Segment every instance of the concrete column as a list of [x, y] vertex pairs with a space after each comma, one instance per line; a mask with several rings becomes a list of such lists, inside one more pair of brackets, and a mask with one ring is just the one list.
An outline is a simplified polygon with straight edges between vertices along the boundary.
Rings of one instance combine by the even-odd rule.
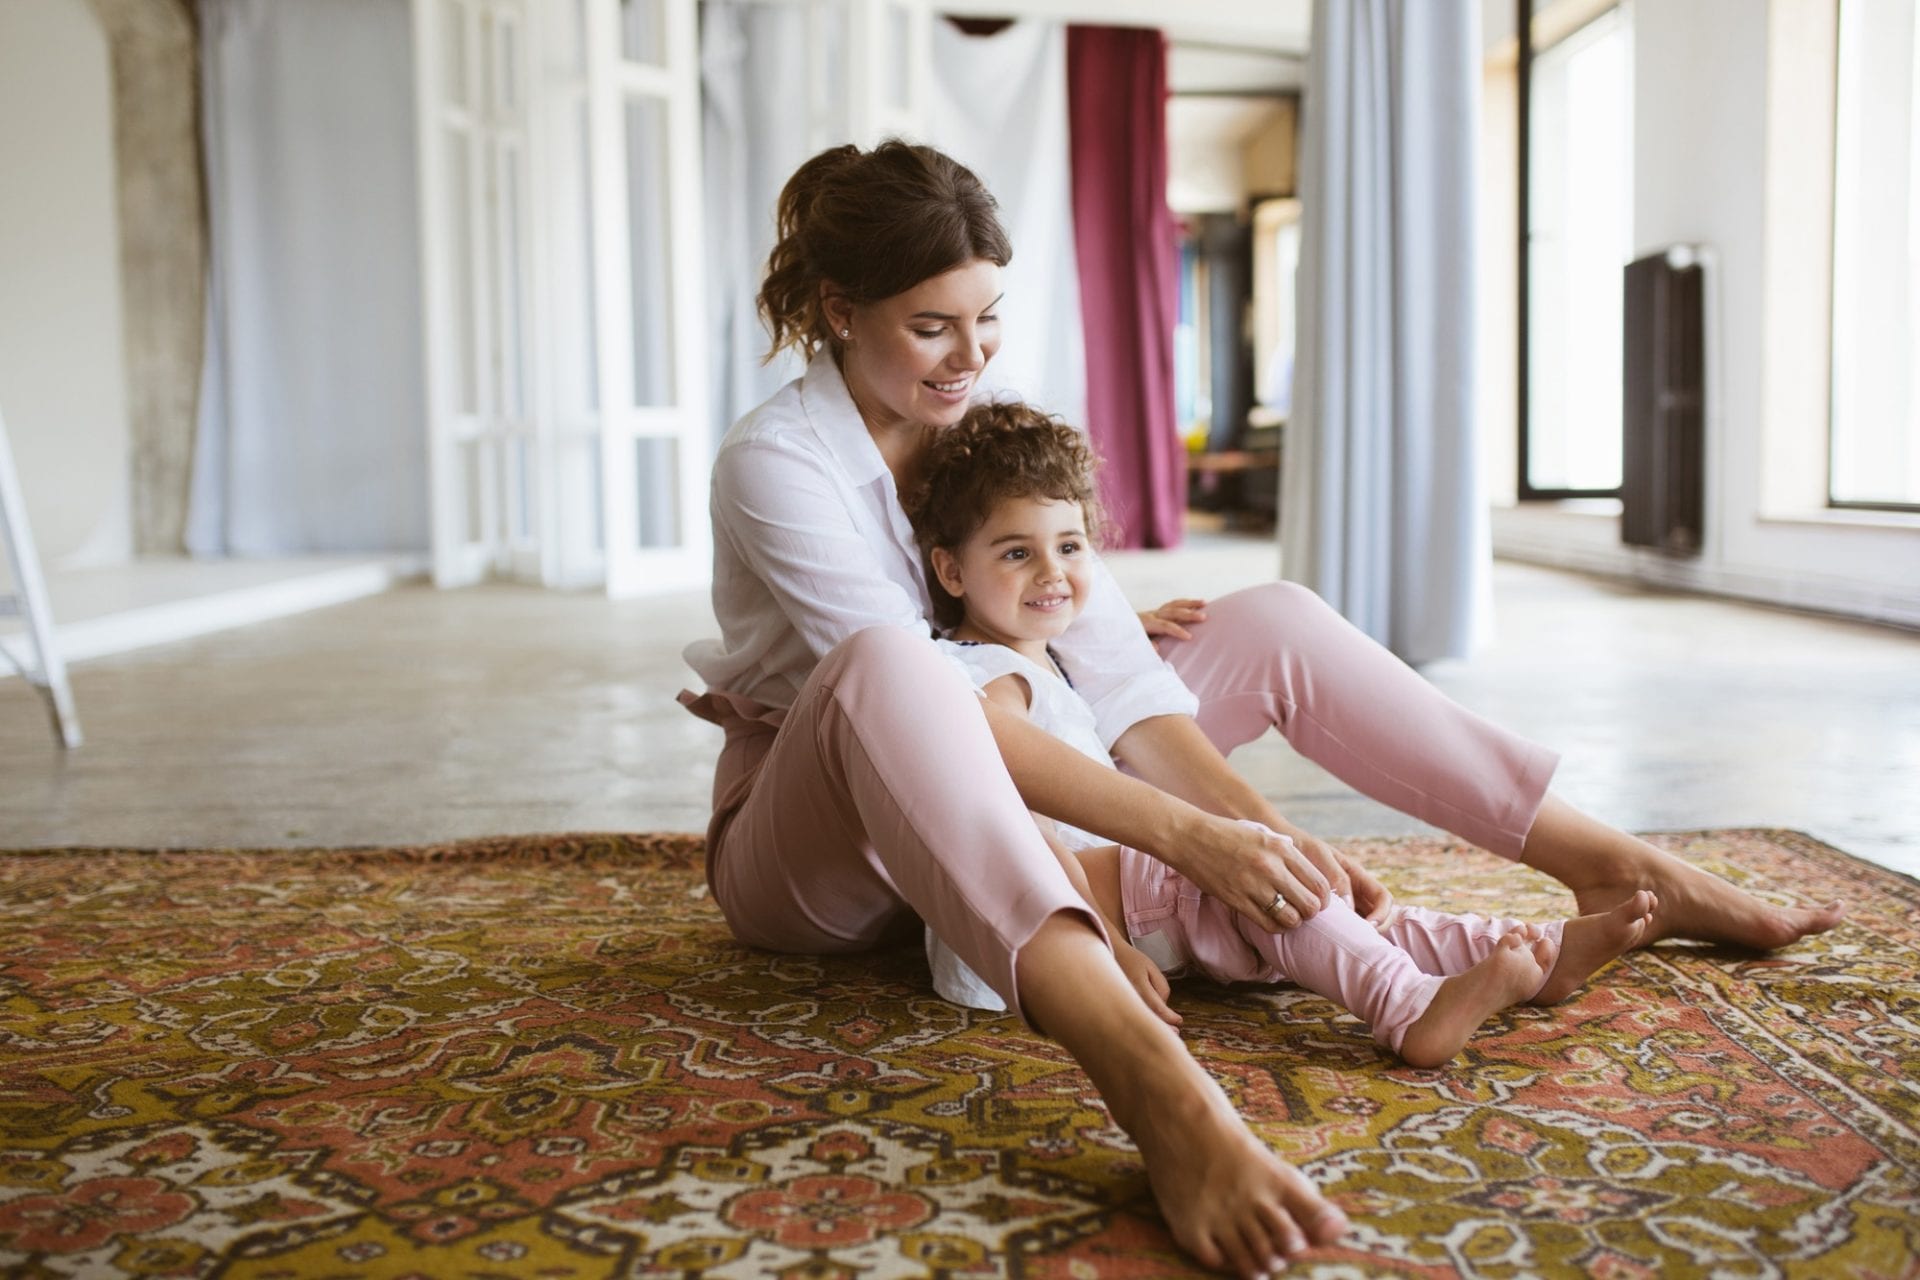
[[183, 549], [203, 347], [207, 237], [198, 120], [197, 27], [192, 0], [89, 0], [107, 36], [111, 59], [128, 410], [131, 441], [133, 547], [137, 555], [179, 554]]

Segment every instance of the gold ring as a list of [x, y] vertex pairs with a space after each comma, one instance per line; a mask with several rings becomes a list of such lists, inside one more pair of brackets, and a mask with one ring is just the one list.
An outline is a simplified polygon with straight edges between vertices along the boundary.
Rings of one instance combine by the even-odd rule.
[[1287, 905], [1282, 894], [1276, 892], [1272, 902], [1269, 903], [1266, 909], [1270, 914], [1278, 914], [1286, 909]]

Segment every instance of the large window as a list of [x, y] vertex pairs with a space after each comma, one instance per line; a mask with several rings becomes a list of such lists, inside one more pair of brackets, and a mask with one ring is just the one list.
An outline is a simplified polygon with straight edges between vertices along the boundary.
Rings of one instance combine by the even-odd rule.
[[1920, 351], [1920, 126], [1916, 66], [1920, 64], [1920, 30], [1913, 3], [1841, 1], [1838, 51], [1835, 150], [1831, 428], [1828, 495], [1833, 505], [1920, 509], [1920, 387], [1916, 387]]
[[[1520, 497], [1611, 496], [1621, 484], [1622, 328], [1623, 268], [1631, 256], [1631, 29], [1625, 11], [1611, 8], [1556, 39], [1542, 30], [1563, 23], [1569, 4], [1531, 0], [1531, 46], [1523, 32], [1522, 86], [1525, 171], [1522, 192], [1525, 234], [1521, 369]], [[1591, 13], [1591, 3], [1571, 6]]]

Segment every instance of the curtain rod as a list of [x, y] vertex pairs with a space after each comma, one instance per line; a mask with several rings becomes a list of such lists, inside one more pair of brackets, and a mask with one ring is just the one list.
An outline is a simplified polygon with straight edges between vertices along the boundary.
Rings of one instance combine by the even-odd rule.
[[[1258, 45], [1241, 45], [1215, 40], [1169, 38], [1169, 46], [1174, 49], [1228, 53], [1294, 63], [1305, 63], [1307, 53], [1288, 50], [1280, 50]], [[972, 21], [995, 20], [1010, 22], [1022, 21], [1020, 17], [1004, 14], [952, 14], [938, 13], [936, 17], [957, 17]], [[806, 4], [811, 0], [745, 0], [749, 3], [789, 7]]]
[[1169, 44], [1171, 48], [1230, 53], [1243, 56], [1264, 58], [1295, 63], [1305, 62], [1308, 56], [1303, 52], [1272, 49], [1262, 46], [1238, 45], [1217, 41], [1169, 38]]
[[1255, 88], [1235, 89], [1169, 89], [1169, 96], [1178, 98], [1238, 100], [1275, 100], [1299, 98], [1303, 95], [1300, 88], [1278, 88], [1263, 86]]

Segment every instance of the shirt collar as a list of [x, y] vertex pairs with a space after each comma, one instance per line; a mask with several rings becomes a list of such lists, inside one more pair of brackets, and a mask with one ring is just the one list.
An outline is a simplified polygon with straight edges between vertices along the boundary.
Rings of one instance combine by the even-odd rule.
[[886, 465], [849, 393], [840, 370], [830, 351], [823, 347], [810, 361], [803, 377], [801, 391], [802, 404], [810, 423], [856, 485], [867, 485], [887, 471]]

